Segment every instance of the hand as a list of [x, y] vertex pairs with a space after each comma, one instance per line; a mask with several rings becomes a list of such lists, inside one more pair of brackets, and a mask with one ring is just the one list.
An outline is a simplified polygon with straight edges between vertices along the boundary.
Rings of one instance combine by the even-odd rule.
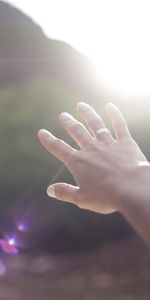
[[106, 111], [110, 118], [115, 133], [116, 139], [113, 138], [110, 132], [105, 126], [103, 121], [93, 109], [87, 104], [80, 102], [77, 106], [77, 110], [83, 116], [87, 123], [89, 131], [80, 123], [70, 115], [67, 113], [62, 113], [59, 118], [61, 123], [69, 134], [74, 139], [81, 149], [77, 151], [63, 141], [58, 139], [49, 132], [45, 130], [40, 130], [38, 134], [40, 141], [46, 149], [64, 163], [73, 175], [78, 186], [74, 186], [64, 183], [55, 183], [48, 188], [48, 195], [57, 199], [73, 203], [82, 208], [95, 211], [101, 213], [110, 213], [118, 210], [120, 198], [119, 199], [120, 188], [124, 183], [124, 178], [128, 179], [128, 174], [131, 174], [142, 163], [146, 163], [147, 161], [145, 157], [134, 140], [132, 138], [130, 134], [126, 123], [122, 115], [119, 110], [115, 105], [110, 103], [106, 105]]

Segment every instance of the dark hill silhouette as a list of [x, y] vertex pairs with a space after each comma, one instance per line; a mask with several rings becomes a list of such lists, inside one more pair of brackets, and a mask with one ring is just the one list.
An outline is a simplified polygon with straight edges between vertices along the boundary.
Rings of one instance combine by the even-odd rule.
[[35, 23], [32, 19], [10, 4], [0, 1], [0, 84], [5, 84], [12, 83], [28, 79], [34, 76], [42, 76], [58, 80], [70, 86], [78, 92], [82, 93], [85, 97], [88, 95], [97, 96], [97, 89], [99, 95], [100, 93], [98, 87], [93, 86], [93, 80], [91, 75], [90, 61], [87, 57], [76, 50], [66, 43], [61, 41], [47, 38], [39, 25]]
[[0, 54], [0, 58], [9, 59], [23, 59], [21, 58], [27, 59], [31, 59], [35, 60], [39, 58], [56, 59], [61, 59], [69, 57], [69, 58], [73, 57], [79, 58], [81, 55], [70, 46], [63, 42], [53, 40], [47, 38], [42, 30], [39, 25], [34, 22], [33, 20], [18, 9], [11, 5], [0, 0], [0, 32], [1, 46], [2, 47]]

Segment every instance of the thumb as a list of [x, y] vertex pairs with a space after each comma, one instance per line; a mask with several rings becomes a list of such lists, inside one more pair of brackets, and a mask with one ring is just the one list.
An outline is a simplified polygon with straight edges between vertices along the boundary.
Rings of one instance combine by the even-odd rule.
[[50, 197], [67, 202], [74, 203], [74, 205], [78, 196], [78, 194], [80, 190], [78, 186], [74, 186], [66, 183], [56, 183], [54, 184], [49, 186], [47, 190], [47, 193]]

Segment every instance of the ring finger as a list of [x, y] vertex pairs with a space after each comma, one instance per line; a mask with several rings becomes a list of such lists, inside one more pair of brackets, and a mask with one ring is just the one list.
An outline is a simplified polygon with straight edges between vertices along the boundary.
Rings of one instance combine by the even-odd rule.
[[102, 141], [107, 144], [108, 143], [114, 141], [114, 140], [110, 132], [106, 127], [103, 120], [102, 119], [95, 111], [92, 107], [85, 103], [81, 102], [79, 104], [78, 102], [77, 108], [81, 114], [82, 114], [94, 136], [97, 140]]

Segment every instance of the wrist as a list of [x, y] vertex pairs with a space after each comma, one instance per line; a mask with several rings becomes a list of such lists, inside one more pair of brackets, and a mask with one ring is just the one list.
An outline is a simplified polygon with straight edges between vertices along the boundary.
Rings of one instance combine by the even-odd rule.
[[126, 171], [120, 176], [119, 175], [118, 184], [118, 188], [117, 207], [119, 212], [123, 213], [126, 209], [126, 207], [132, 203], [140, 201], [144, 198], [147, 201], [150, 197], [150, 163], [146, 161], [142, 162], [140, 162], [137, 167]]

